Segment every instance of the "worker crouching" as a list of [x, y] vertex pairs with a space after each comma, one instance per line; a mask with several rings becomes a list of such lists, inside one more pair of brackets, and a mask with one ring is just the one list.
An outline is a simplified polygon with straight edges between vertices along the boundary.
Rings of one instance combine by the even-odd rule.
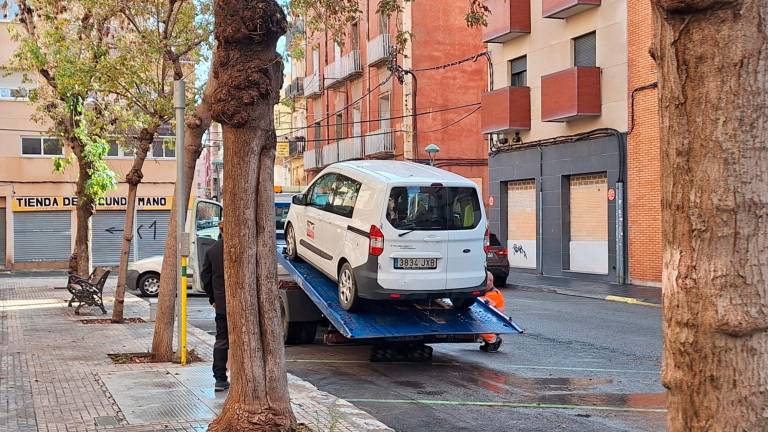
[[[505, 303], [504, 297], [501, 291], [495, 287], [492, 274], [488, 271], [487, 276], [487, 286], [489, 289], [480, 300], [484, 301], [487, 304], [502, 312], [504, 311]], [[481, 338], [483, 341], [480, 350], [484, 352], [497, 352], [502, 344], [502, 338], [497, 334], [482, 334]]]

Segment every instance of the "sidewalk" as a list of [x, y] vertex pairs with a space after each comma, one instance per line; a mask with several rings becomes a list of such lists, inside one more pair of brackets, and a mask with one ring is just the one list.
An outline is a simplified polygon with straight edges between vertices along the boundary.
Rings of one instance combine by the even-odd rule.
[[[74, 315], [74, 308], [67, 308], [68, 291], [52, 287], [63, 285], [60, 277], [29, 277], [25, 278], [0, 278], [0, 431], [121, 431], [132, 432], [155, 431], [205, 431], [209, 421], [219, 412], [227, 393], [214, 393], [210, 359], [214, 338], [201, 330], [191, 326], [187, 343], [206, 361], [184, 367], [169, 363], [133, 364], [113, 364], [107, 353], [146, 353], [151, 345], [153, 323], [119, 324], [84, 324], [79, 320], [108, 317], [93, 308], [82, 307], [81, 316]], [[289, 375], [289, 390], [296, 419], [316, 432], [392, 431], [368, 414], [294, 376]], [[126, 294], [126, 317], [148, 318], [148, 303], [132, 295]], [[114, 283], [112, 279], [110, 289], [105, 290], [105, 303], [111, 304]]]
[[508, 287], [522, 290], [551, 292], [566, 295], [590, 298], [656, 307], [661, 307], [661, 288], [635, 285], [622, 285], [598, 282], [579, 280], [568, 278], [519, 273], [510, 273], [507, 284]]

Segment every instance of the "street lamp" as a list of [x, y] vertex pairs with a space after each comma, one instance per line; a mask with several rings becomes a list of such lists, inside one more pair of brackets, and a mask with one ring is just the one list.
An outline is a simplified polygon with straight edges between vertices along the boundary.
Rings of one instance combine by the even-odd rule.
[[430, 144], [425, 147], [424, 151], [428, 154], [430, 161], [430, 166], [434, 166], [435, 159], [436, 155], [440, 150], [439, 146], [435, 144]]

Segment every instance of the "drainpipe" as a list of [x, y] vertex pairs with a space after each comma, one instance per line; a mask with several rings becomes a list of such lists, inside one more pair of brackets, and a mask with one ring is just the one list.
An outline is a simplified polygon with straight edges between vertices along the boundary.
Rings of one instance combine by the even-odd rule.
[[543, 275], [543, 197], [543, 151], [541, 145], [537, 146], [539, 153], [539, 167], [538, 192], [538, 240], [539, 244], [537, 246], [537, 266], [539, 275]]

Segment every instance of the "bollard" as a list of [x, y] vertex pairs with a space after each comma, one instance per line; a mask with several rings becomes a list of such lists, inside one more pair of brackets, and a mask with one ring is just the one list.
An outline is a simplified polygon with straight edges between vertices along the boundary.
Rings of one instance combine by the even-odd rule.
[[150, 298], [149, 301], [150, 312], [149, 313], [149, 321], [152, 322], [156, 322], [157, 306], [158, 299], [156, 298]]

